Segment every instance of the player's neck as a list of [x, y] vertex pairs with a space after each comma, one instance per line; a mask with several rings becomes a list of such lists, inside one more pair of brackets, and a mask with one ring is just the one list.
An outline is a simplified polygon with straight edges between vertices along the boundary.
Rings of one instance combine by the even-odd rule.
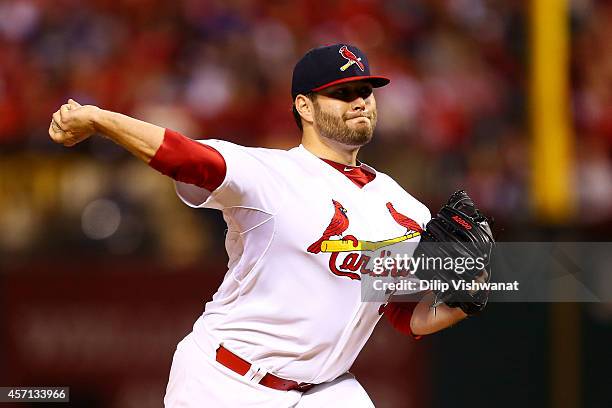
[[360, 148], [359, 146], [349, 146], [330, 140], [304, 133], [301, 142], [305, 149], [320, 158], [329, 160], [346, 165], [356, 166], [357, 154]]

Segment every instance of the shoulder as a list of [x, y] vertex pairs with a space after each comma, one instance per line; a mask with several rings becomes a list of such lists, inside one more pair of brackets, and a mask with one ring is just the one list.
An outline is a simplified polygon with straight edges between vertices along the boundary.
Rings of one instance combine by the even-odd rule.
[[251, 157], [257, 159], [265, 160], [274, 159], [281, 160], [284, 158], [290, 159], [290, 151], [280, 149], [276, 149], [259, 147], [250, 147], [223, 140], [215, 139], [202, 139], [196, 141], [214, 148], [219, 151], [223, 155], [236, 155], [240, 157]]
[[258, 147], [253, 147], [245, 146], [224, 140], [216, 139], [198, 139], [197, 142], [208, 145], [212, 147], [218, 147], [226, 149], [230, 149], [234, 150], [241, 151], [253, 154], [276, 155], [285, 155], [289, 153], [289, 151], [281, 149], [277, 149]]

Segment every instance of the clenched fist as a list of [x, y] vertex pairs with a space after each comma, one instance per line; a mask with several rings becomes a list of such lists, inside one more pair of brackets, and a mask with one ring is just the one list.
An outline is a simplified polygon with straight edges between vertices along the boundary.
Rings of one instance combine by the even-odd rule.
[[95, 123], [94, 119], [100, 109], [96, 106], [88, 105], [83, 106], [70, 98], [67, 103], [61, 106], [60, 109], [53, 114], [51, 123], [49, 129], [49, 135], [53, 141], [68, 147], [73, 146], [96, 133]]

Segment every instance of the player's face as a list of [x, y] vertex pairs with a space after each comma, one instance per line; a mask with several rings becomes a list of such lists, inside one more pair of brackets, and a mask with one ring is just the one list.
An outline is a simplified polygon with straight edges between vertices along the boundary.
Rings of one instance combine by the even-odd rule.
[[372, 138], [377, 119], [376, 102], [372, 90], [372, 85], [364, 81], [356, 81], [330, 87], [318, 92], [313, 101], [314, 109], [314, 120], [313, 125], [320, 135], [343, 144], [353, 146], [362, 146], [368, 143]]

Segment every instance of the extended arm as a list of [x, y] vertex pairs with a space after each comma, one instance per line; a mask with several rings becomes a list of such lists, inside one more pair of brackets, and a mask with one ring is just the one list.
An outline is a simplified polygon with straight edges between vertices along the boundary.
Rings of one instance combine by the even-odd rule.
[[91, 105], [83, 106], [71, 99], [53, 114], [53, 119], [49, 128], [49, 135], [55, 142], [68, 146], [72, 146], [88, 138], [95, 133], [103, 134], [158, 171], [178, 181], [196, 185], [212, 191], [221, 185], [226, 173], [226, 163], [220, 153], [210, 146], [201, 144], [168, 129], [121, 114], [101, 109]]
[[88, 138], [96, 132], [103, 134], [148, 164], [163, 142], [165, 129], [161, 127], [118, 113], [101, 109], [95, 106], [89, 105], [82, 106], [70, 98], [67, 104], [62, 105], [60, 109], [53, 114], [53, 119], [49, 130], [49, 134], [53, 140], [66, 146], [72, 146]]

